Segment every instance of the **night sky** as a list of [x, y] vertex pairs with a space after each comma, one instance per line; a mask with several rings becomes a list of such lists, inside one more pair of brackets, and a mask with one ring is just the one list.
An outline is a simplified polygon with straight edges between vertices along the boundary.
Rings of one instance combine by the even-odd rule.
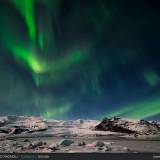
[[75, 119], [79, 118], [92, 119], [100, 119], [105, 117], [122, 116], [131, 118], [160, 120], [160, 4], [159, 0], [136, 0], [132, 1], [128, 0], [0, 0], [0, 115], [32, 115], [41, 116], [46, 118], [67, 119]]

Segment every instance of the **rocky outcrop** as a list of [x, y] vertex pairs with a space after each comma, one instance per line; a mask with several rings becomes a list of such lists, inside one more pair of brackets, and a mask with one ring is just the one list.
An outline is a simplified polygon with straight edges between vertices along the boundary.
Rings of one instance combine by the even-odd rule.
[[[0, 133], [13, 134], [19, 134], [25, 132], [31, 133], [34, 132], [43, 131], [47, 129], [48, 127], [43, 119], [34, 117], [30, 117], [20, 116], [19, 117], [15, 116], [10, 116], [6, 118], [5, 119], [1, 117], [0, 119], [0, 123], [1, 125], [3, 121], [3, 126], [0, 127]], [[7, 122], [9, 123], [6, 123]]]
[[0, 117], [0, 126], [1, 126], [5, 125], [8, 121], [8, 117], [4, 116], [5, 117]]
[[145, 135], [156, 134], [160, 132], [160, 125], [156, 122], [150, 122], [143, 120], [134, 120], [122, 118], [119, 118], [115, 117], [110, 119], [106, 118], [99, 124], [96, 127], [95, 125], [95, 130], [102, 131], [108, 131], [124, 133], [131, 134], [140, 134]]
[[[74, 120], [49, 120], [38, 117], [18, 116], [10, 116], [6, 117], [0, 117], [0, 137], [11, 136], [18, 137], [37, 136], [54, 136], [66, 138], [73, 137], [88, 137], [103, 136], [107, 136], [111, 135], [116, 136], [123, 136], [125, 135], [120, 133], [125, 133], [126, 136], [133, 134], [136, 138], [137, 135], [155, 135], [159, 136], [160, 130], [160, 125], [159, 123], [154, 121], [150, 122], [143, 120], [134, 120], [122, 118], [116, 118], [109, 119], [105, 118], [102, 122], [95, 120], [80, 120], [82, 119]], [[41, 132], [44, 131], [46, 132]], [[104, 132], [107, 131], [109, 132]]]

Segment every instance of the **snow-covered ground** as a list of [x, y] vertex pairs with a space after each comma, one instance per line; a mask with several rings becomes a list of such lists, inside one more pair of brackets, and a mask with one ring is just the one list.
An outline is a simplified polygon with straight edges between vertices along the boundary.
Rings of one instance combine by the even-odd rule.
[[[105, 119], [101, 121], [95, 120], [84, 120], [80, 119], [76, 120], [64, 120], [44, 119], [39, 117], [10, 116], [6, 117], [0, 117], [0, 152], [52, 152], [111, 152], [153, 152], [151, 151], [159, 152], [160, 140], [160, 127], [159, 122], [149, 122], [141, 120], [136, 120], [121, 118]], [[149, 147], [146, 146], [153, 146]]]

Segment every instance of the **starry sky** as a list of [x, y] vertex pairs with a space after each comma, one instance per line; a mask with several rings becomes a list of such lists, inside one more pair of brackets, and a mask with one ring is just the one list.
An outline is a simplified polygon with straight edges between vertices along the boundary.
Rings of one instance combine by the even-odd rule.
[[100, 119], [106, 117], [121, 116], [131, 118], [160, 120], [160, 18], [160, 2], [157, 0], [135, 0], [133, 1], [123, 0], [42, 0], [0, 0], [0, 115], [30, 115], [41, 116], [45, 118], [68, 119], [75, 119], [79, 118], [92, 119]]

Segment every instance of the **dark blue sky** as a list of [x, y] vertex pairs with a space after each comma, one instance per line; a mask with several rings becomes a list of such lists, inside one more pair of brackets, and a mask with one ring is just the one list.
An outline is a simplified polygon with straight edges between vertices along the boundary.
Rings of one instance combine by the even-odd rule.
[[59, 0], [55, 1], [49, 0], [1, 0], [0, 13], [0, 21], [1, 25], [0, 34], [0, 105], [1, 115], [36, 115], [48, 118], [68, 119], [85, 118], [90, 118], [95, 119], [99, 118], [117, 116], [123, 116], [133, 118], [160, 119], [160, 65], [159, 61], [160, 57], [160, 20], [159, 1], [150, 1], [104, 0]]

